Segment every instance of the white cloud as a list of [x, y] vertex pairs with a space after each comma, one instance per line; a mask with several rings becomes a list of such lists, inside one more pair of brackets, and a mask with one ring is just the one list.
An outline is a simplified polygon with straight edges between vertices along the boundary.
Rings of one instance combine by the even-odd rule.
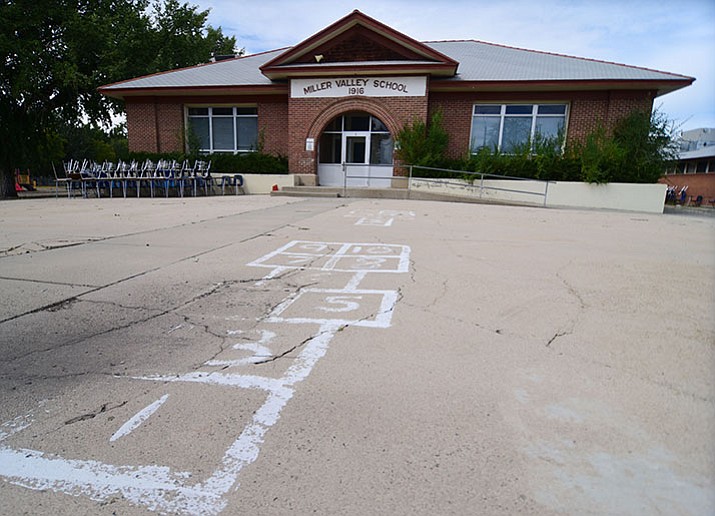
[[685, 128], [705, 126], [715, 127], [715, 28], [715, 3], [711, 0], [652, 1], [594, 0], [505, 0], [498, 2], [491, 0], [367, 0], [359, 1], [333, 0], [297, 1], [277, 0], [197, 0], [200, 8], [211, 8], [210, 24], [223, 27], [225, 33], [236, 36], [238, 45], [252, 53], [295, 45], [356, 9], [418, 40], [475, 39], [520, 47], [623, 63], [693, 76], [697, 79], [693, 86], [660, 98], [656, 102], [670, 118], [685, 122]]

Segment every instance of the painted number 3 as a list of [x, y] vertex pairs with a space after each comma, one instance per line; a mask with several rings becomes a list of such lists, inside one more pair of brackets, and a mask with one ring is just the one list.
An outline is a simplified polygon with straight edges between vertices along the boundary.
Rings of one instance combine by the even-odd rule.
[[341, 312], [348, 312], [353, 311], [359, 308], [360, 303], [354, 300], [361, 300], [363, 296], [349, 295], [351, 296], [343, 295], [338, 296], [327, 296], [325, 299], [325, 303], [331, 306], [321, 306], [317, 307], [320, 311], [337, 313]]

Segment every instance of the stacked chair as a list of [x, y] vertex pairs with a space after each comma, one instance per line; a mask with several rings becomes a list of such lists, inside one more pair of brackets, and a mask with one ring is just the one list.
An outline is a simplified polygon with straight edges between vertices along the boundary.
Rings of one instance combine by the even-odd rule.
[[[73, 197], [76, 190], [86, 198], [93, 192], [99, 199], [103, 194], [113, 197], [115, 189], [121, 189], [123, 196], [134, 195], [141, 197], [143, 193], [152, 197], [162, 195], [168, 198], [173, 190], [176, 196], [183, 197], [186, 193], [195, 196], [202, 192], [206, 196], [212, 193], [216, 184], [210, 173], [211, 161], [197, 160], [193, 165], [187, 160], [182, 163], [173, 160], [160, 160], [155, 163], [151, 160], [126, 162], [121, 160], [115, 164], [111, 162], [98, 163], [85, 160], [71, 160], [63, 164], [64, 177], [60, 177], [54, 167], [57, 197], [60, 185], [66, 186], [68, 197]], [[234, 186], [238, 194], [238, 177], [242, 186], [243, 182], [242, 176], [222, 177], [221, 178], [222, 194], [226, 185]]]

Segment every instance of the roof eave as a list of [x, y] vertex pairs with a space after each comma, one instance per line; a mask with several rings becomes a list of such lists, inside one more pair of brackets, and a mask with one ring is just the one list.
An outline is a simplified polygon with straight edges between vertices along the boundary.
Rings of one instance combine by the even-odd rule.
[[113, 98], [124, 100], [128, 97], [167, 96], [203, 96], [208, 94], [221, 96], [228, 95], [272, 95], [289, 94], [289, 88], [287, 84], [272, 84], [270, 85], [214, 86], [170, 87], [126, 88], [99, 88], [99, 92], [104, 95]]
[[429, 88], [430, 92], [447, 92], [500, 91], [549, 91], [626, 90], [648, 90], [655, 91], [657, 97], [689, 86], [695, 80], [693, 77], [673, 80], [617, 80], [613, 79], [593, 80], [526, 80], [504, 81], [453, 81], [436, 79], [431, 82]]

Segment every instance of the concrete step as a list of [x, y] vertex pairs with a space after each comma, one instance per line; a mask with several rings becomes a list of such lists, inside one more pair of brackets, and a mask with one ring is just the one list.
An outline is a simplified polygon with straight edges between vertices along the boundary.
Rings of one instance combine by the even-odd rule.
[[279, 192], [271, 192], [272, 195], [289, 196], [322, 197], [342, 197], [365, 198], [404, 199], [409, 198], [407, 189], [393, 188], [378, 188], [348, 187], [347, 189], [340, 187], [295, 186], [293, 187], [283, 187]]
[[271, 191], [271, 196], [282, 196], [305, 197], [324, 197], [335, 198], [340, 197], [343, 190], [339, 188], [315, 187], [307, 186], [287, 186], [277, 191]]

